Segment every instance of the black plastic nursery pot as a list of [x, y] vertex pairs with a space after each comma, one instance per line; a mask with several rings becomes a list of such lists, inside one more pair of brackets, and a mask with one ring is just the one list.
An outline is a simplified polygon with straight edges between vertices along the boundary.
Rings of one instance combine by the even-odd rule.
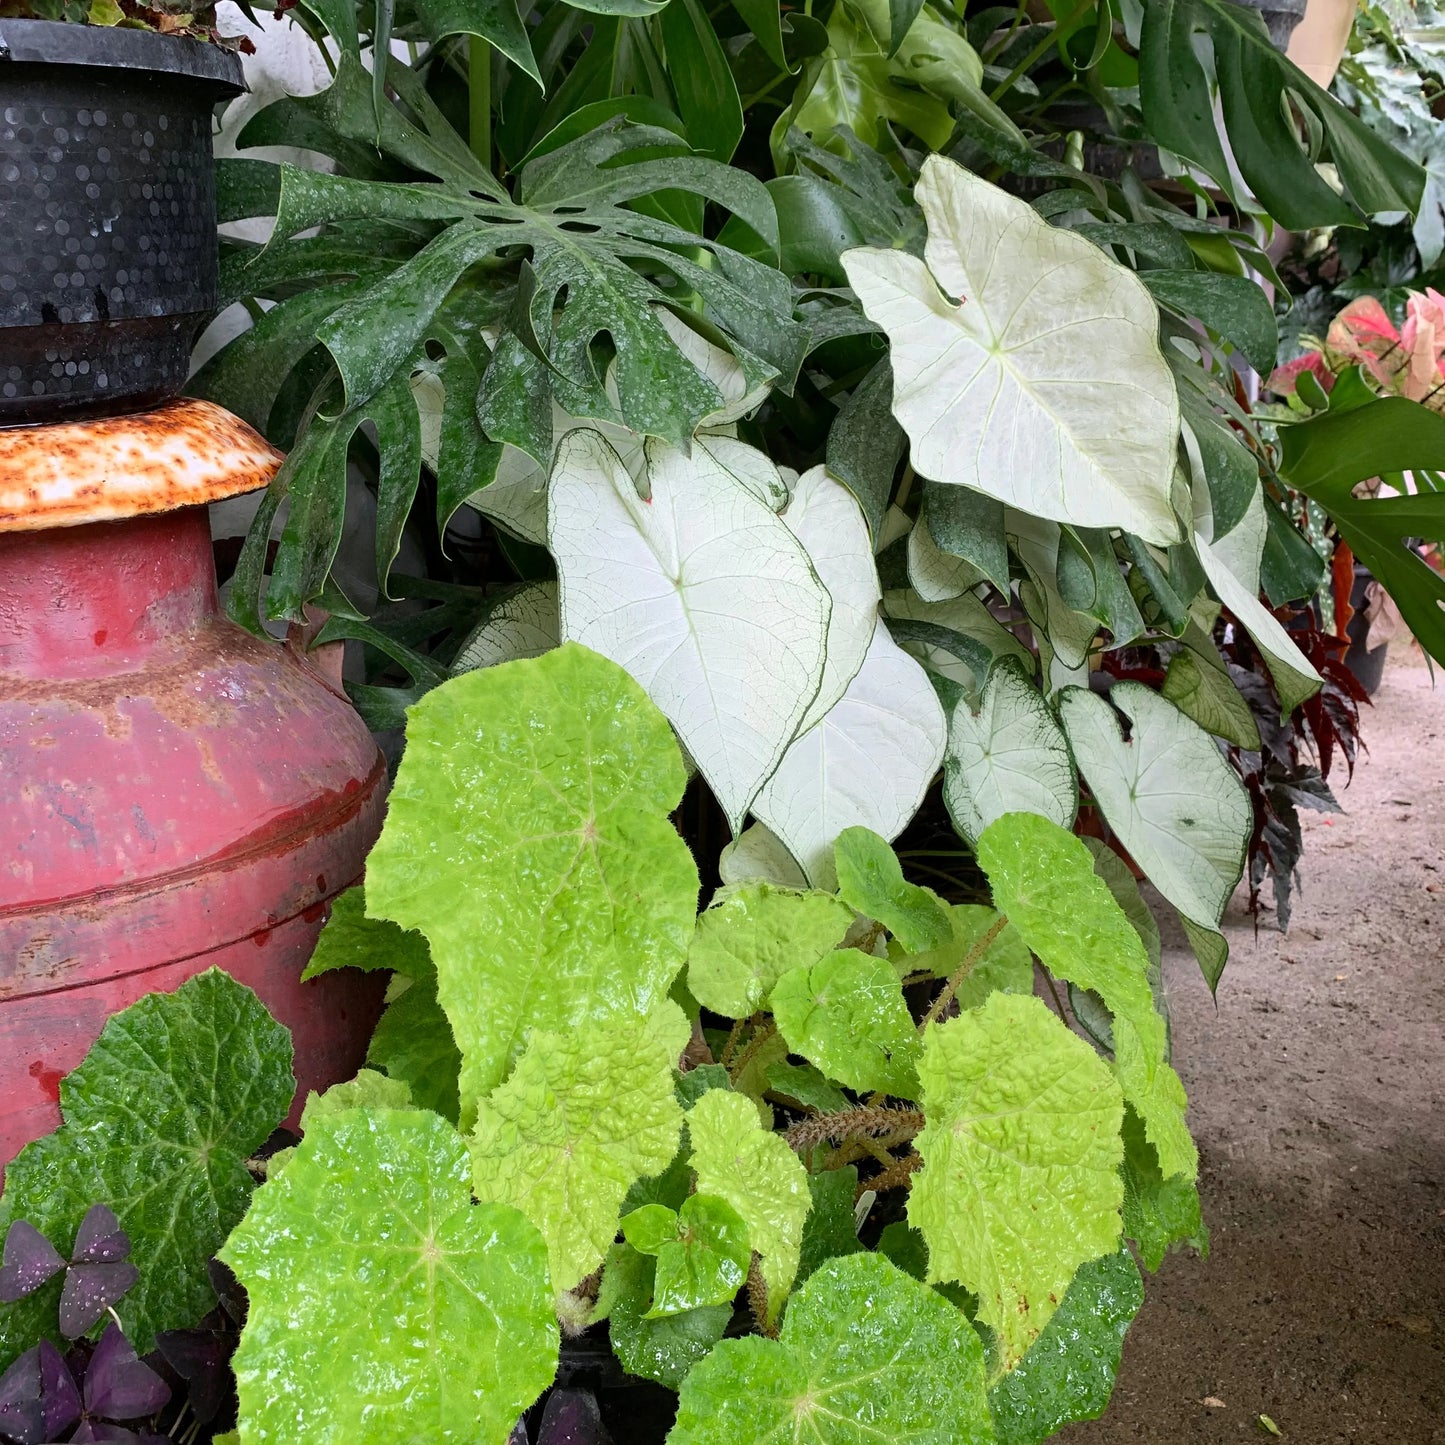
[[213, 44], [136, 30], [29, 20], [0, 21], [0, 425], [33, 424], [69, 417], [144, 409], [181, 393], [194, 335], [215, 306], [217, 275], [212, 117], [215, 104], [244, 90], [240, 57]]

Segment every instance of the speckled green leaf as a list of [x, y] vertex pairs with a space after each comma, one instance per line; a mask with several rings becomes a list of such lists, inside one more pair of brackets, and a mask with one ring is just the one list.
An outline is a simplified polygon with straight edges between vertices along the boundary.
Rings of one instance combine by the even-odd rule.
[[860, 1252], [866, 1247], [858, 1239], [854, 1208], [858, 1179], [856, 1167], [848, 1166], [809, 1175], [808, 1182], [812, 1206], [805, 1222], [797, 1277], [800, 1285], [828, 1260]]
[[700, 915], [688, 958], [688, 987], [700, 1004], [729, 1018], [747, 1018], [765, 1003], [779, 977], [793, 967], [815, 961], [841, 942], [854, 918], [852, 908], [830, 893], [779, 888], [763, 882], [742, 886]]
[[[965, 975], [955, 996], [962, 1011], [979, 1005], [991, 992], [1032, 993], [1034, 981], [1033, 957], [1016, 929], [1007, 923]], [[939, 979], [951, 978], [998, 920], [998, 911], [982, 904], [950, 905], [949, 918], [953, 936], [948, 943], [922, 954], [907, 954], [894, 943], [890, 945], [890, 958], [903, 976], [924, 971]]]
[[898, 974], [887, 961], [854, 949], [839, 949], [812, 965], [803, 965], [784, 974], [773, 990], [771, 1010], [790, 1050], [814, 1062], [826, 1075], [859, 1092], [881, 1091], [905, 1098], [916, 1098], [917, 1031], [903, 997]]
[[[156, 1331], [190, 1327], [215, 1304], [207, 1262], [245, 1211], [254, 1186], [244, 1162], [288, 1112], [293, 1090], [290, 1038], [251, 991], [214, 968], [168, 994], [152, 993], [110, 1019], [82, 1063], [60, 1085], [63, 1127], [25, 1147], [7, 1167], [0, 1207], [0, 1238], [14, 1219], [26, 1219], [65, 1251], [91, 1205], [108, 1204], [129, 1236], [140, 1279], [115, 1306], [128, 1336], [141, 1353], [151, 1349]], [[56, 1327], [59, 1278], [27, 1299], [0, 1307], [0, 1369]]]
[[393, 994], [377, 1024], [368, 1049], [368, 1062], [408, 1085], [415, 1106], [433, 1110], [455, 1124], [459, 1113], [458, 1080], [461, 1062], [448, 1018], [438, 1002], [435, 976], [417, 979], [401, 992]]
[[1069, 1422], [1096, 1418], [1104, 1412], [1111, 1396], [1121, 1356], [1124, 1335], [1143, 1301], [1142, 1283], [1130, 1252], [1125, 1248], [1082, 1265], [1053, 1317], [1023, 1360], [990, 1390], [989, 1399], [998, 1445], [1039, 1445]]
[[625, 1238], [638, 1252], [656, 1257], [653, 1303], [648, 1315], [655, 1318], [682, 1313], [696, 1308], [730, 1303], [746, 1279], [750, 1258], [749, 1232], [745, 1223], [726, 1200], [699, 1192], [688, 1197], [677, 1212], [655, 1203], [622, 1218], [621, 1227]]
[[811, 1204], [805, 1169], [781, 1136], [763, 1129], [755, 1106], [744, 1096], [719, 1090], [706, 1093], [693, 1107], [687, 1119], [698, 1191], [720, 1196], [734, 1208], [747, 1224], [753, 1249], [759, 1254], [774, 1316], [793, 1281], [798, 1265], [803, 1226]]
[[544, 655], [467, 673], [432, 690], [410, 711], [404, 752], [381, 838], [368, 859], [368, 905], [373, 912], [427, 934], [438, 975], [438, 994], [461, 1050], [463, 1119], [476, 1098], [502, 1081], [533, 1029], [573, 1030], [607, 1018], [638, 1017], [664, 998], [682, 963], [693, 927], [698, 878], [689, 852], [666, 818], [681, 798], [686, 775], [668, 723], [620, 667], [576, 644]]
[[400, 1440], [503, 1444], [517, 1417], [553, 1379], [559, 1342], [543, 1241], [522, 1214], [501, 1204], [472, 1204], [466, 1146], [451, 1126], [429, 1112], [359, 1109], [320, 1119], [279, 1177], [266, 1184], [221, 1253], [249, 1292], [250, 1314], [234, 1361], [241, 1399], [241, 1434], [250, 1445], [393, 1445]]
[[608, 1253], [595, 1318], [607, 1318], [611, 1344], [620, 1364], [628, 1373], [656, 1381], [676, 1391], [691, 1368], [706, 1355], [722, 1337], [733, 1315], [731, 1305], [706, 1306], [662, 1318], [651, 1315], [656, 1261], [624, 1244], [614, 1245]]
[[979, 1295], [979, 1318], [999, 1336], [1002, 1369], [1012, 1367], [1039, 1337], [1080, 1264], [1116, 1248], [1120, 1236], [1122, 1102], [1118, 1085], [1107, 1065], [1036, 997], [993, 994], [981, 1007], [928, 1030], [919, 1067], [927, 1125], [915, 1143], [925, 1165], [914, 1177], [907, 1217], [928, 1242], [930, 1280], [956, 1280]]
[[337, 896], [331, 904], [331, 915], [320, 933], [314, 953], [302, 973], [303, 981], [337, 968], [352, 967], [364, 970], [390, 969], [412, 978], [426, 977], [433, 972], [425, 936], [402, 929], [388, 920], [367, 918], [364, 887], [356, 886]]
[[472, 1142], [473, 1178], [477, 1196], [519, 1207], [538, 1227], [546, 1240], [552, 1280], [558, 1289], [570, 1288], [598, 1266], [616, 1234], [619, 1207], [635, 1180], [660, 1173], [672, 1160], [679, 1144], [682, 1110], [675, 1097], [672, 1069], [689, 1036], [687, 1023], [674, 1003], [664, 1002], [650, 1018], [615, 1019], [567, 1033], [535, 1032], [510, 1078], [481, 1101]]
[[1208, 1250], [1209, 1233], [1203, 1221], [1197, 1188], [1191, 1180], [1178, 1177], [1166, 1179], [1160, 1171], [1157, 1153], [1145, 1136], [1142, 1123], [1133, 1111], [1126, 1109], [1123, 1130], [1125, 1149], [1123, 1169], [1124, 1192], [1123, 1213], [1125, 1235], [1135, 1241], [1145, 1267], [1156, 1272], [1171, 1247], [1184, 1243], [1205, 1254]]
[[861, 1253], [820, 1266], [791, 1303], [778, 1341], [754, 1337], [723, 1341], [688, 1377], [682, 1386], [677, 1420], [667, 1445], [843, 1445], [985, 1445], [993, 1439], [986, 1400], [981, 1345], [963, 1315], [949, 1303], [877, 1254]]
[[1093, 857], [1081, 841], [1041, 816], [1013, 813], [991, 824], [979, 840], [978, 859], [990, 881], [995, 901], [1040, 960], [1055, 975], [1099, 995], [1113, 1018], [1114, 1065], [1125, 1096], [1140, 1114], [1166, 1174], [1195, 1177], [1198, 1154], [1185, 1123], [1186, 1094], [1177, 1075], [1167, 1061], [1167, 1031], [1150, 989], [1148, 958], [1141, 938], [1094, 869]]
[[944, 904], [929, 890], [905, 881], [896, 855], [886, 840], [866, 827], [845, 828], [834, 845], [840, 896], [858, 911], [883, 923], [909, 952], [920, 952], [946, 944], [952, 933]]

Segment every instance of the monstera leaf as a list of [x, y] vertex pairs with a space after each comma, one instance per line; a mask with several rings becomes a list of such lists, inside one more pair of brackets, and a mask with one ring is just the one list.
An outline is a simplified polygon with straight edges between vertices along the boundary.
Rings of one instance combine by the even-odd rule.
[[842, 259], [867, 315], [888, 333], [895, 381], [894, 412], [909, 436], [914, 468], [934, 481], [971, 487], [1034, 515], [1086, 527], [1120, 528], [1161, 544], [1177, 540], [1180, 528], [1168, 500], [1180, 417], [1175, 385], [1158, 346], [1156, 307], [1139, 279], [1082, 237], [1049, 225], [1033, 208], [941, 157], [929, 156], [915, 192], [928, 220], [927, 265], [903, 251], [854, 250]]
[[[365, 1108], [319, 1118], [278, 1177], [266, 1184], [220, 1254], [248, 1290], [249, 1314], [235, 1358], [243, 1434], [252, 1439], [301, 1439], [321, 1445], [389, 1445], [402, 1437], [444, 1441], [505, 1440], [518, 1416], [554, 1377], [559, 1338], [542, 1239], [523, 1215], [503, 1204], [473, 1204], [466, 1147], [453, 1128], [432, 1113]], [[365, 1280], [365, 1289], [341, 1287], [338, 1280]]]
[[670, 447], [648, 444], [644, 495], [620, 457], [598, 433], [581, 428], [562, 439], [551, 484], [549, 542], [561, 576], [562, 633], [609, 656], [636, 678], [675, 727], [737, 830], [761, 786], [778, 765], [824, 680], [831, 600], [800, 541], [756, 491], [755, 474], [770, 472], [780, 493], [781, 478], [763, 455], [731, 439], [697, 439], [690, 456]]
[[996, 992], [979, 1008], [928, 1029], [919, 1066], [927, 1125], [915, 1142], [924, 1162], [909, 1196], [908, 1219], [928, 1243], [928, 1280], [959, 1281], [979, 1296], [978, 1316], [998, 1335], [1001, 1368], [1011, 1368], [1023, 1357], [1051, 1319], [1079, 1265], [1117, 1248], [1120, 1232], [1122, 1099], [1110, 1068], [1037, 998]]
[[947, 1301], [877, 1254], [862, 1253], [824, 1263], [791, 1302], [778, 1341], [752, 1337], [721, 1342], [687, 1377], [681, 1388], [677, 1421], [668, 1438], [671, 1445], [768, 1445], [815, 1440], [835, 1445], [863, 1445], [885, 1439], [898, 1445], [986, 1445], [993, 1437], [986, 1400], [981, 1346], [963, 1314]]
[[503, 1080], [534, 1029], [558, 1031], [646, 1014], [663, 999], [682, 965], [694, 924], [698, 880], [691, 856], [667, 819], [684, 791], [683, 764], [667, 722], [621, 667], [571, 643], [540, 657], [468, 672], [432, 690], [411, 710], [404, 753], [381, 837], [368, 858], [367, 901], [371, 911], [426, 934], [437, 973], [437, 991], [462, 1056], [461, 1097], [464, 1123], [478, 1098]]

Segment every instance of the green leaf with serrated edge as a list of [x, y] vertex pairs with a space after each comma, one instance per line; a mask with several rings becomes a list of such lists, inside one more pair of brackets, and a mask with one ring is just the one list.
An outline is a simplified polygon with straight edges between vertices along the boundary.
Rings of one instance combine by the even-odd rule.
[[771, 1092], [806, 1109], [821, 1113], [834, 1112], [850, 1106], [846, 1095], [813, 1065], [796, 1065], [786, 1062], [771, 1064], [767, 1071], [768, 1086]]
[[971, 844], [994, 818], [1016, 811], [1036, 812], [1066, 827], [1072, 823], [1077, 806], [1077, 782], [1066, 739], [1045, 699], [1017, 659], [1001, 658], [991, 667], [977, 711], [962, 697], [952, 710], [949, 723], [949, 740], [944, 762], [944, 799], [955, 828]]
[[716, 1064], [704, 1064], [677, 1075], [675, 1082], [675, 1092], [682, 1107], [688, 1111], [707, 1092], [714, 1089], [727, 1089], [731, 1087], [728, 1072], [723, 1066]]
[[530, 1217], [546, 1239], [551, 1277], [557, 1289], [570, 1288], [599, 1265], [616, 1232], [619, 1206], [635, 1181], [665, 1169], [678, 1149], [682, 1111], [674, 1095], [672, 1070], [690, 1032], [681, 1011], [668, 1000], [648, 1018], [611, 1019], [565, 1034], [536, 1030], [509, 1078], [480, 1102], [471, 1144], [474, 1188], [479, 1198], [512, 1204]]
[[700, 915], [688, 957], [688, 986], [694, 997], [705, 1007], [728, 1018], [744, 1019], [763, 1006], [779, 977], [792, 967], [818, 959], [840, 943], [853, 921], [853, 910], [833, 894], [777, 888], [767, 883], [754, 883], [735, 889]]
[[1160, 1170], [1157, 1153], [1146, 1137], [1142, 1123], [1133, 1110], [1126, 1108], [1122, 1132], [1125, 1148], [1123, 1168], [1123, 1208], [1124, 1234], [1137, 1244], [1141, 1260], [1151, 1272], [1158, 1270], [1168, 1250], [1179, 1244], [1186, 1244], [1202, 1253], [1207, 1253], [1209, 1235], [1202, 1218], [1198, 1189], [1192, 1181], [1178, 1177], [1166, 1179]]
[[791, 1301], [778, 1341], [754, 1337], [724, 1341], [689, 1374], [681, 1389], [677, 1419], [667, 1445], [790, 1445], [812, 1439], [834, 1445], [867, 1445], [884, 1439], [896, 1445], [983, 1445], [993, 1440], [984, 1387], [982, 1348], [975, 1333], [955, 1307], [875, 1253], [862, 1253], [824, 1263]]
[[[0, 1200], [0, 1238], [15, 1219], [25, 1219], [64, 1250], [69, 1247], [86, 1212], [97, 1202], [112, 1208], [129, 1237], [140, 1279], [115, 1306], [127, 1336], [141, 1353], [150, 1350], [157, 1331], [192, 1327], [215, 1303], [207, 1262], [245, 1212], [254, 1187], [244, 1162], [267, 1138], [289, 1109], [294, 1088], [290, 1038], [251, 991], [214, 968], [187, 981], [173, 993], [152, 993], [110, 1018], [81, 1064], [60, 1083], [61, 1128], [27, 1145], [5, 1168], [5, 1191]], [[0, 1306], [0, 1370], [44, 1336], [54, 1339], [61, 1281], [57, 1278], [27, 1299]]]
[[663, 999], [686, 954], [695, 915], [697, 869], [666, 817], [681, 799], [686, 774], [668, 723], [620, 667], [573, 643], [543, 656], [467, 673], [432, 690], [409, 714], [407, 741], [382, 834], [368, 859], [368, 907], [427, 935], [438, 974], [438, 992], [462, 1056], [463, 1121], [476, 1098], [503, 1080], [532, 1029], [570, 1030], [607, 1018], [638, 1016]]
[[811, 1199], [811, 1208], [804, 1226], [797, 1280], [800, 1285], [829, 1259], [842, 1257], [862, 1251], [865, 1247], [858, 1238], [855, 1217], [855, 1197], [858, 1181], [856, 1167], [850, 1165], [809, 1175], [808, 1182]]
[[[1107, 700], [1082, 688], [1067, 688], [1059, 701], [1061, 719], [1081, 774], [1119, 842], [1164, 896], [1198, 925], [1215, 928], [1242, 874], [1246, 846], [1253, 827], [1253, 810], [1243, 785], [1210, 736], [1174, 706], [1140, 683], [1118, 682]], [[1126, 743], [1115, 708], [1131, 722], [1131, 736]]]
[[866, 827], [845, 828], [836, 841], [834, 851], [841, 897], [855, 910], [879, 921], [911, 952], [922, 952], [945, 944], [952, 935], [945, 904], [930, 890], [905, 882], [899, 861], [887, 841]]
[[461, 1062], [449, 1020], [438, 1002], [435, 976], [416, 980], [402, 992], [391, 997], [374, 1030], [368, 1050], [367, 1061], [408, 1086], [416, 1107], [431, 1109], [455, 1124], [459, 1114], [458, 1080]]
[[888, 962], [855, 949], [839, 949], [812, 965], [802, 965], [784, 974], [772, 992], [771, 1009], [791, 1052], [804, 1056], [846, 1087], [862, 1092], [880, 1091], [904, 1098], [916, 1098], [918, 1038], [915, 1025], [904, 1000], [898, 974]]
[[730, 1305], [705, 1306], [674, 1315], [656, 1317], [651, 1314], [656, 1262], [624, 1243], [613, 1245], [608, 1253], [594, 1318], [607, 1318], [611, 1344], [621, 1366], [630, 1374], [654, 1380], [676, 1391], [688, 1373], [720, 1341], [734, 1313]]
[[353, 1079], [339, 1083], [321, 1093], [309, 1092], [300, 1120], [303, 1134], [323, 1119], [350, 1109], [369, 1108], [404, 1110], [414, 1107], [410, 1089], [406, 1083], [364, 1068]]
[[998, 1445], [1040, 1445], [1069, 1422], [1098, 1418], [1108, 1405], [1121, 1357], [1124, 1335], [1143, 1302], [1143, 1288], [1137, 1267], [1126, 1247], [1081, 1265], [1052, 1319], [1023, 1360], [988, 1392]]
[[650, 1318], [681, 1314], [692, 1309], [729, 1303], [746, 1280], [750, 1258], [749, 1232], [745, 1223], [725, 1200], [701, 1193], [689, 1196], [677, 1212], [660, 1205], [649, 1205], [621, 1219], [622, 1234], [634, 1249], [657, 1258]]
[[1141, 1114], [1167, 1174], [1195, 1177], [1198, 1153], [1185, 1123], [1186, 1094], [1177, 1075], [1167, 1061], [1168, 1043], [1166, 1025], [1156, 1009], [1149, 981], [1149, 960], [1142, 940], [1095, 871], [1093, 857], [1080, 840], [1035, 815], [1016, 814], [997, 820], [979, 840], [978, 859], [990, 882], [996, 902], [1040, 960], [1056, 976], [1098, 994], [1113, 1018], [1114, 1067], [1125, 1096]]
[[[1031, 953], [1016, 929], [1007, 923], [964, 977], [955, 995], [961, 1010], [977, 1006], [992, 992], [1032, 993], [1035, 975]], [[924, 953], [909, 955], [890, 942], [889, 958], [902, 977], [922, 971], [940, 979], [950, 978], [999, 919], [998, 911], [982, 904], [950, 905], [949, 916], [953, 936], [947, 944]]]
[[358, 885], [340, 894], [332, 901], [330, 917], [321, 931], [313, 954], [301, 975], [303, 982], [335, 968], [352, 967], [364, 970], [390, 969], [412, 978], [426, 978], [434, 972], [425, 937], [419, 933], [407, 931], [387, 920], [367, 917], [364, 888]]
[[[220, 1254], [248, 1290], [249, 1314], [234, 1361], [239, 1388], [241, 1428], [247, 1440], [303, 1440], [321, 1445], [390, 1445], [401, 1439], [461, 1442], [505, 1439], [516, 1419], [553, 1379], [559, 1338], [542, 1237], [525, 1217], [503, 1204], [472, 1202], [466, 1146], [450, 1125], [429, 1112], [359, 1109], [318, 1120], [280, 1176], [265, 1185]], [[341, 1287], [339, 1281], [366, 1280], [365, 1288]]]
[[915, 1176], [908, 1204], [908, 1221], [923, 1234], [929, 1249], [929, 1280], [956, 1280], [978, 1294], [978, 1318], [996, 1332], [1006, 1370], [1024, 1356], [1054, 1313], [1079, 1265], [1117, 1247], [1120, 1231], [1122, 1098], [1109, 1066], [1036, 998], [994, 993], [982, 1006], [927, 1030], [919, 1069], [927, 1125], [915, 1142], [925, 1165]]
[[721, 1197], [734, 1208], [747, 1224], [753, 1249], [761, 1256], [761, 1267], [768, 1291], [770, 1311], [775, 1316], [792, 1283], [798, 1266], [803, 1227], [810, 1205], [807, 1175], [801, 1163], [781, 1137], [763, 1128], [754, 1105], [746, 1097], [718, 1090], [707, 1093], [694, 1105], [687, 1118], [698, 1191]]

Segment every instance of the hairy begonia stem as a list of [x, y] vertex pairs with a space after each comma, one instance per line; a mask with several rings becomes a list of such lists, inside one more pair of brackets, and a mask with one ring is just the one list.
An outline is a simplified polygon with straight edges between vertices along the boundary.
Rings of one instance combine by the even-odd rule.
[[941, 1018], [955, 996], [958, 989], [971, 970], [986, 953], [1008, 923], [1007, 916], [1000, 914], [994, 923], [972, 948], [936, 998], [919, 1026], [919, 1034], [923, 1033], [929, 1024]]
[[925, 1121], [921, 1111], [879, 1106], [854, 1108], [816, 1116], [794, 1124], [784, 1134], [785, 1141], [798, 1153], [823, 1142], [874, 1141], [897, 1135], [901, 1143], [921, 1130]]
[[736, 1081], [763, 1044], [777, 1032], [776, 1026], [770, 1018], [756, 1029], [746, 1045], [737, 1056], [736, 1061], [730, 1071], [731, 1078]]

